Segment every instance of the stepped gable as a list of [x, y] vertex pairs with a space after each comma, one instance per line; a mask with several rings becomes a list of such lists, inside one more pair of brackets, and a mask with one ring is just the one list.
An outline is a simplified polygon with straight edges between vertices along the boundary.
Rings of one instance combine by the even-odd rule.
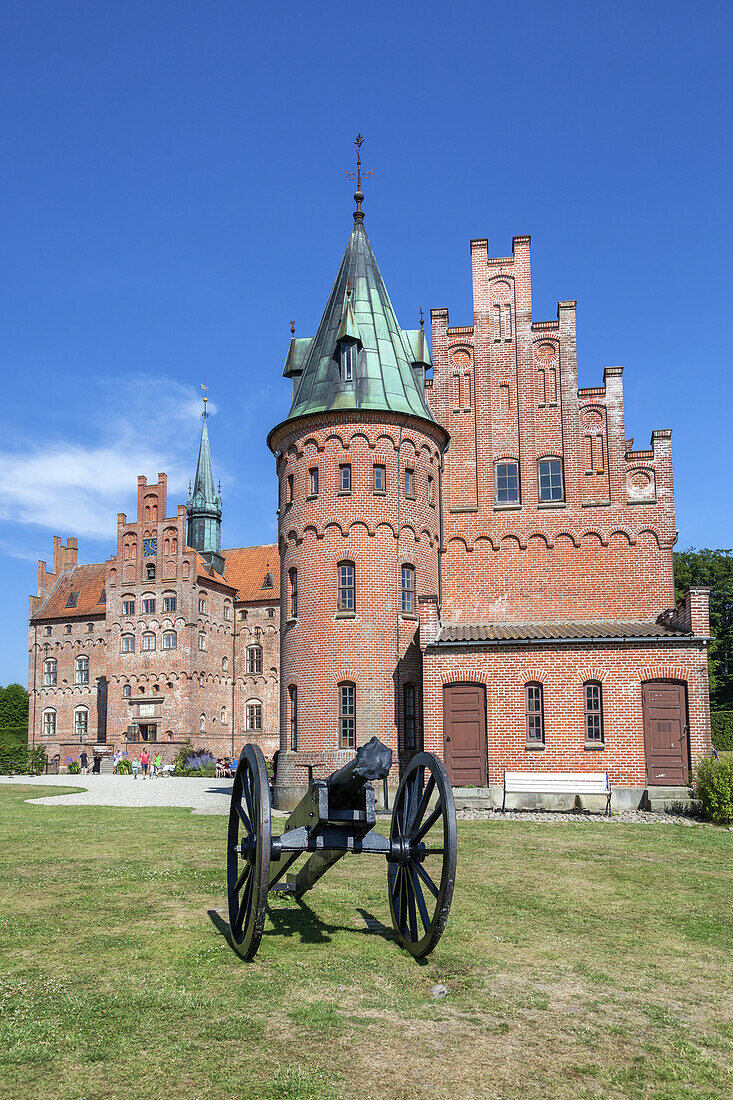
[[[423, 395], [424, 367], [430, 365], [429, 351], [420, 331], [401, 330], [363, 223], [363, 213], [357, 211], [353, 228], [315, 338], [292, 340], [283, 374], [297, 379], [292, 405], [286, 421], [332, 410], [372, 410], [410, 414], [435, 424], [435, 419]], [[352, 340], [358, 347], [358, 360], [353, 381], [342, 381], [336, 356], [339, 340]]]
[[78, 566], [60, 576], [46, 600], [33, 617], [34, 621], [41, 619], [77, 619], [105, 613], [105, 602], [102, 598], [105, 594], [106, 566], [104, 562]]
[[[237, 590], [237, 601], [280, 600], [280, 576], [278, 545], [261, 545], [223, 550], [223, 556], [225, 560], [224, 581]], [[265, 580], [269, 569], [272, 586], [265, 587]]]

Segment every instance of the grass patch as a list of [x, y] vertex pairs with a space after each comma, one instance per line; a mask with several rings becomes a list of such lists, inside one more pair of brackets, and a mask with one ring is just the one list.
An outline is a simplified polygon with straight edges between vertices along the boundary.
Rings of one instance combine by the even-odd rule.
[[[259, 955], [248, 965], [233, 954], [223, 934], [225, 817], [192, 816], [187, 810], [31, 806], [23, 800], [44, 793], [36, 787], [0, 788], [0, 1098], [42, 1095], [52, 1100], [217, 1099], [233, 1096], [269, 1100], [423, 1100], [608, 1097], [635, 1100], [715, 1100], [729, 1093], [733, 1036], [722, 1000], [731, 980], [730, 833], [712, 828], [460, 822], [458, 879], [450, 923], [436, 952], [420, 965], [400, 951], [391, 935], [384, 860], [347, 856], [299, 903], [288, 897], [273, 899]], [[445, 984], [449, 995], [438, 1002], [429, 993], [435, 983]]]

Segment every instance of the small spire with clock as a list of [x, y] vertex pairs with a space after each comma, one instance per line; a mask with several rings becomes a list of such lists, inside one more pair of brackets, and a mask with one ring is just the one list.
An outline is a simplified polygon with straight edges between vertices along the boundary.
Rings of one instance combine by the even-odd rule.
[[192, 488], [186, 507], [188, 519], [187, 544], [198, 551], [215, 572], [223, 574], [224, 568], [224, 560], [221, 554], [221, 528], [222, 502], [220, 492], [216, 492], [211, 457], [207, 421], [208, 388], [205, 381], [201, 386], [204, 392], [202, 417], [203, 421], [197, 466]]

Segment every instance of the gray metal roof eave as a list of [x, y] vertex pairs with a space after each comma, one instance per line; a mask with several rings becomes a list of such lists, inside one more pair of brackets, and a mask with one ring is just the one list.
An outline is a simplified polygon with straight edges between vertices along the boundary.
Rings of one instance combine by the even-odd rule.
[[693, 643], [706, 644], [713, 639], [709, 636], [683, 635], [671, 635], [623, 636], [608, 636], [563, 638], [490, 639], [473, 640], [445, 640], [426, 642], [425, 649], [512, 646], [584, 645], [599, 643], [630, 643], [637, 644], [650, 643], [654, 644], [665, 643]]

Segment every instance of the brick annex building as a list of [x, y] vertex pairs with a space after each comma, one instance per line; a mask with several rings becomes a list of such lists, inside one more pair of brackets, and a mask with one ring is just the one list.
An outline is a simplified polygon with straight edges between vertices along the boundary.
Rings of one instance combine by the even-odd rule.
[[447, 309], [432, 309], [432, 362], [425, 333], [400, 328], [366, 233], [359, 189], [354, 227], [315, 337], [291, 341], [283, 374], [293, 383], [291, 412], [268, 436], [278, 475], [279, 546], [220, 550], [221, 501], [214, 487], [205, 417], [194, 491], [174, 517], [167, 517], [165, 475], [153, 486], [140, 479], [136, 522], [119, 517], [117, 554], [103, 565], [77, 566], [75, 541], [55, 542], [52, 572], [40, 562], [38, 596], [31, 599], [30, 662], [31, 717], [35, 739], [76, 755], [81, 743], [140, 738], [174, 745], [188, 735], [221, 754], [257, 738], [270, 753], [280, 739], [275, 800], [289, 805], [305, 784], [304, 763], [333, 766], [376, 733], [403, 762], [422, 747], [442, 754], [455, 786], [487, 787], [500, 802], [503, 771], [608, 771], [616, 805], [638, 805], [650, 786], [684, 786], [695, 757], [711, 750], [706, 652], [709, 629], [707, 589], [692, 589], [675, 608], [672, 551], [676, 537], [669, 430], [653, 431], [649, 448], [635, 450], [624, 429], [621, 367], [606, 368], [602, 386], [578, 389], [574, 301], [560, 302], [554, 322], [532, 320], [529, 237], [515, 237], [511, 257], [490, 258], [486, 239], [472, 241], [474, 316], [471, 326], [449, 326]]

